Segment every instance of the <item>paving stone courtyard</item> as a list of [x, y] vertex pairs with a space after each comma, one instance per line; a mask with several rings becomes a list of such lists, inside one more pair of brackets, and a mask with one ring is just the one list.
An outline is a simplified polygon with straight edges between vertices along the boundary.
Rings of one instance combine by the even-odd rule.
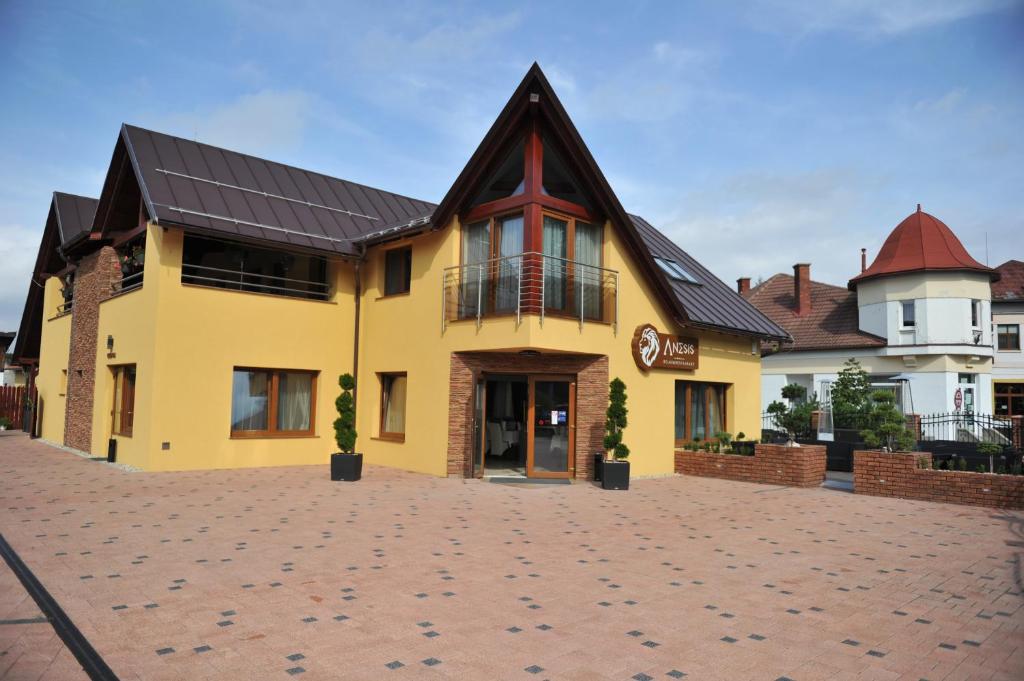
[[[1024, 679], [1024, 616], [1022, 590], [1024, 513], [860, 496], [822, 489], [795, 489], [689, 477], [634, 481], [629, 492], [605, 492], [590, 484], [515, 487], [479, 481], [446, 480], [370, 466], [359, 484], [330, 483], [326, 466], [175, 473], [129, 473], [10, 433], [0, 435], [0, 531], [120, 679], [633, 679]], [[0, 562], [0, 679], [86, 678], [12, 573]]]

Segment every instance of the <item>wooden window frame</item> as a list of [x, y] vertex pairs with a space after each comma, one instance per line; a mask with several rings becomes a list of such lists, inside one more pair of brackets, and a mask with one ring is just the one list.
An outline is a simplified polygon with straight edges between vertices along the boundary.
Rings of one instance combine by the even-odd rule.
[[[232, 370], [232, 382], [235, 371], [269, 373], [271, 377], [268, 381], [268, 416], [267, 420], [268, 428], [264, 430], [236, 430], [230, 429], [230, 439], [272, 439], [305, 438], [315, 437], [316, 422], [317, 392], [319, 371], [312, 370], [242, 366], [234, 366]], [[279, 384], [279, 375], [282, 373], [307, 374], [311, 376], [310, 415], [309, 429], [302, 431], [277, 429], [277, 415]]]
[[[998, 352], [1018, 352], [1021, 350], [1020, 333], [1020, 324], [1011, 323], [1005, 324], [996, 324], [996, 337], [997, 335], [996, 348]], [[1010, 337], [1016, 336], [1016, 347], [1002, 347], [1002, 342], [1004, 335], [1008, 341]], [[1013, 326], [1016, 330], [1015, 334], [1010, 333], [1009, 328]]]
[[404, 376], [406, 380], [406, 404], [402, 406], [406, 411], [406, 426], [407, 428], [408, 410], [407, 412], [408, 398], [408, 374], [404, 371], [398, 372], [378, 372], [378, 376], [380, 384], [379, 418], [378, 427], [378, 435], [377, 439], [395, 442], [405, 442], [406, 432], [396, 433], [385, 430], [387, 400], [389, 393], [389, 386], [386, 380]]
[[131, 438], [133, 434], [135, 386], [134, 380], [130, 391], [126, 389], [127, 385], [125, 378], [127, 370], [131, 368], [137, 380], [137, 364], [123, 364], [110, 367], [114, 375], [113, 405], [111, 411], [111, 433], [116, 436]]
[[[412, 245], [406, 245], [384, 250], [382, 254], [382, 282], [381, 289], [382, 293], [381, 298], [387, 298], [406, 295], [410, 295], [411, 289], [412, 250]], [[392, 253], [409, 252], [408, 260], [402, 257], [401, 261], [403, 269], [408, 268], [403, 273], [403, 282], [405, 286], [404, 290], [392, 292], [387, 292], [388, 274], [388, 259]]]
[[[721, 419], [723, 426], [723, 432], [728, 432], [728, 392], [733, 384], [704, 381], [681, 380], [685, 385], [685, 422], [683, 438], [674, 438], [675, 446], [679, 447], [694, 441], [690, 406], [693, 386], [701, 384], [708, 386], [722, 387]], [[710, 425], [709, 408], [711, 391], [705, 391], [704, 420], [704, 427], [705, 435], [701, 441], [718, 441], [711, 433], [709, 437]], [[673, 383], [673, 392], [676, 387]]]

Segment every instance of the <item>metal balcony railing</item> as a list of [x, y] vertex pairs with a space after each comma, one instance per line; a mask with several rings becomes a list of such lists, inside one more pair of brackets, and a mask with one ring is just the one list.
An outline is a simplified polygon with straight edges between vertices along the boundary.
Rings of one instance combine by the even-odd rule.
[[546, 315], [578, 319], [581, 328], [586, 321], [610, 323], [617, 332], [617, 293], [618, 273], [612, 270], [535, 252], [528, 253], [446, 268], [443, 277], [443, 302], [442, 329], [450, 322], [474, 319], [479, 326], [486, 317], [515, 316], [518, 325], [523, 315], [540, 315], [542, 325]]
[[326, 300], [330, 297], [329, 284], [325, 282], [233, 270], [183, 263], [181, 278], [182, 284], [188, 284], [274, 295], [296, 297], [318, 300]]
[[144, 271], [140, 270], [132, 274], [122, 276], [120, 281], [112, 285], [112, 292], [115, 294], [125, 293], [142, 287]]

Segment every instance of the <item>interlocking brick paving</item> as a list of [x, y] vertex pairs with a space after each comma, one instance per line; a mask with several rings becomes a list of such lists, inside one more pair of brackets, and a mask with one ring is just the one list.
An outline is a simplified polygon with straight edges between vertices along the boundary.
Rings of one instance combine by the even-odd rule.
[[[1024, 617], [1021, 582], [1024, 514], [957, 506], [689, 477], [634, 481], [629, 492], [605, 492], [592, 485], [518, 487], [428, 477], [371, 466], [360, 483], [331, 483], [326, 466], [175, 473], [127, 473], [12, 434], [0, 438], [0, 530], [121, 679], [675, 679], [1024, 679]], [[0, 650], [26, 650], [15, 625], [0, 625]], [[2, 657], [3, 678], [40, 678], [45, 672], [33, 667], [24, 675]]]

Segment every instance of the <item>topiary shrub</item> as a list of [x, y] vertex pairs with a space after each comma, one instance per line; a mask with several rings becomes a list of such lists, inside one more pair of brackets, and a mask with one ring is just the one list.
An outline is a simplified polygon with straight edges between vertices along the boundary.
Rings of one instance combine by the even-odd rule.
[[352, 391], [356, 385], [352, 374], [345, 373], [339, 377], [339, 385], [342, 390], [335, 403], [339, 416], [334, 422], [335, 438], [340, 452], [349, 454], [354, 452], [356, 443], [357, 435], [355, 428], [355, 417], [354, 402]]
[[617, 377], [609, 383], [609, 405], [606, 412], [606, 422], [605, 426], [606, 432], [603, 442], [606, 451], [610, 451], [616, 460], [626, 460], [630, 454], [629, 449], [622, 441], [624, 428], [628, 425], [627, 417], [628, 411], [626, 404], [627, 398], [625, 390], [626, 386], [622, 380]]
[[916, 445], [914, 435], [906, 428], [904, 417], [895, 406], [895, 396], [891, 391], [883, 390], [876, 390], [871, 395], [871, 407], [867, 414], [868, 426], [859, 432], [868, 447], [881, 447], [886, 451], [908, 451]]

